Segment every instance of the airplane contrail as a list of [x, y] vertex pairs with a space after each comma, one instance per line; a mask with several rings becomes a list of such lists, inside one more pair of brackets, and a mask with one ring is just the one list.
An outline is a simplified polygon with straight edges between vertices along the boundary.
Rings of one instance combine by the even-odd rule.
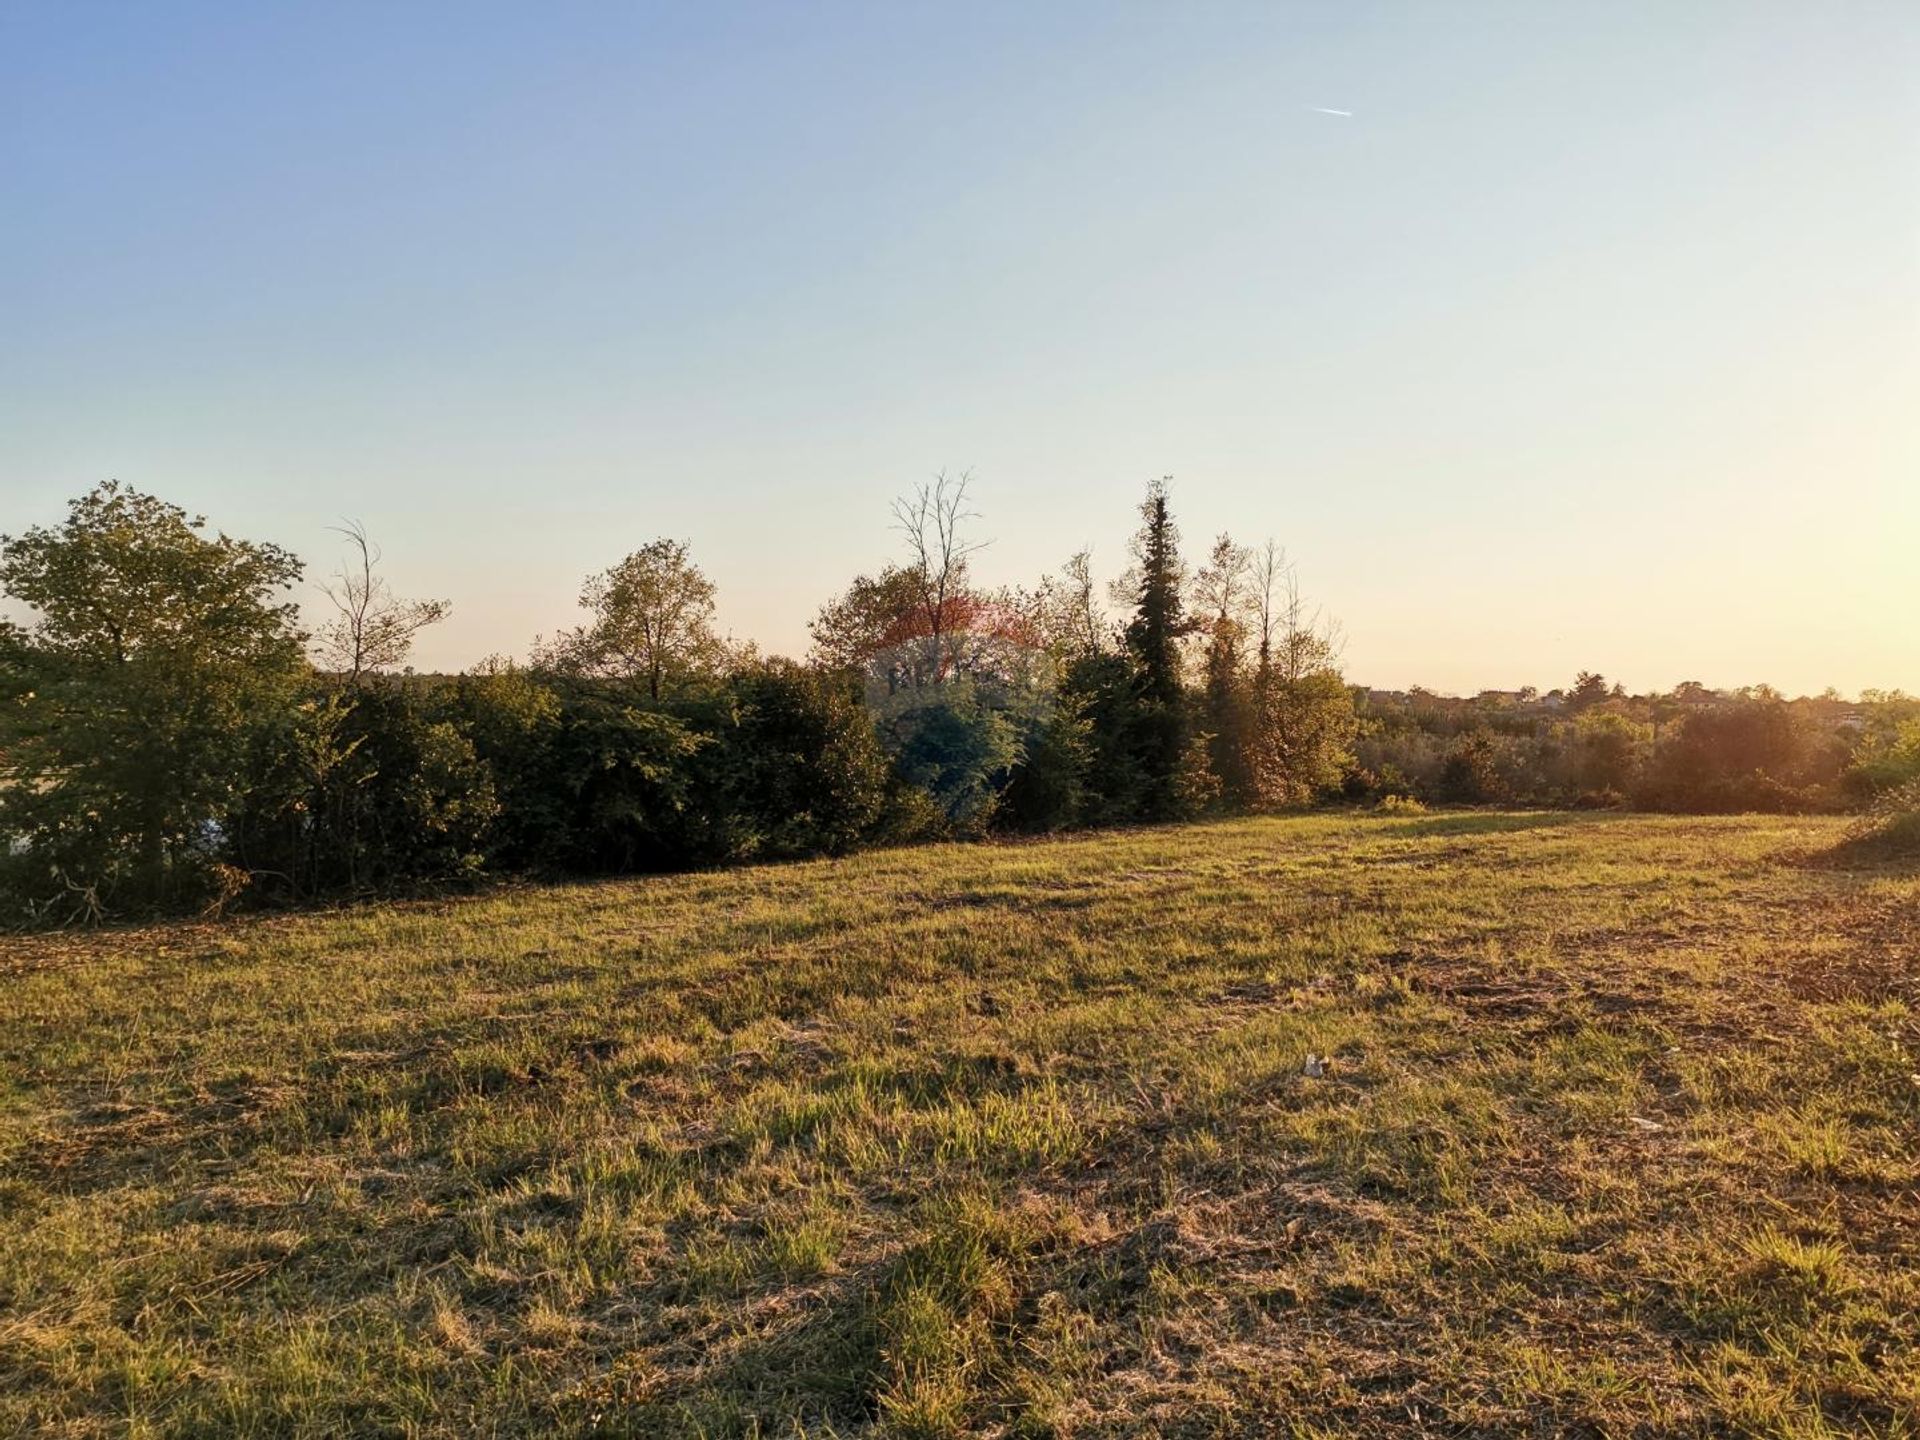
[[1350, 118], [1355, 114], [1351, 110], [1314, 106], [1310, 106], [1309, 109], [1317, 113]]

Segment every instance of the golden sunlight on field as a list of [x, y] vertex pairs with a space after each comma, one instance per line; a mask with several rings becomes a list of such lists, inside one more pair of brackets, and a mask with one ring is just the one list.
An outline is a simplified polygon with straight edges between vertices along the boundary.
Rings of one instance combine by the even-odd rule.
[[280, 919], [5, 941], [0, 1429], [57, 1435], [244, 1434], [1208, 1434], [1286, 1422], [1297, 1433], [1901, 1433], [1920, 1403], [1920, 1090], [1915, 982], [1920, 880], [1911, 864], [1850, 853], [1829, 820], [1488, 815], [1245, 821], [1024, 844], [960, 846]]

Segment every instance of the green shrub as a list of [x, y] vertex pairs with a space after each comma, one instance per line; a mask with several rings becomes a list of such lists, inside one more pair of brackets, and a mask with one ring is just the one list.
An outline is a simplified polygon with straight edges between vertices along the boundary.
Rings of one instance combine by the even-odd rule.
[[896, 773], [907, 784], [927, 794], [958, 834], [977, 833], [991, 818], [1000, 790], [1005, 786], [1020, 755], [1019, 729], [1013, 716], [984, 702], [972, 682], [963, 676], [940, 685], [903, 691], [877, 716], [882, 742], [893, 756]]
[[486, 869], [495, 841], [493, 826], [502, 809], [491, 769], [458, 719], [443, 712], [427, 682], [392, 680], [349, 689], [326, 687], [293, 710], [257, 749], [253, 774], [244, 799], [227, 816], [223, 858], [257, 878], [264, 891], [301, 899], [332, 894], [376, 894], [478, 876]]
[[1507, 798], [1508, 789], [1496, 766], [1494, 745], [1491, 736], [1481, 730], [1464, 737], [1448, 754], [1441, 767], [1437, 784], [1439, 797], [1446, 802], [1460, 804], [1480, 804], [1495, 803]]
[[1847, 788], [1853, 793], [1869, 799], [1920, 783], [1920, 718], [1902, 722], [1889, 731], [1870, 736], [1853, 758], [1845, 777]]
[[729, 817], [732, 840], [729, 856], [795, 856], [844, 853], [872, 837], [887, 800], [888, 764], [867, 712], [848, 680], [778, 660], [745, 670], [727, 682], [733, 708], [731, 721], [706, 754], [715, 783], [700, 799]]
[[1070, 703], [1059, 706], [1051, 714], [1029, 724], [1018, 762], [996, 809], [995, 823], [1003, 828], [1030, 833], [1055, 831], [1079, 824], [1087, 808], [1093, 758], [1092, 724]]
[[1903, 854], [1920, 853], [1920, 778], [1880, 794], [1862, 821], [1858, 836]]
[[1710, 813], [1796, 813], [1830, 805], [1842, 762], [1831, 736], [1822, 735], [1801, 713], [1777, 695], [1764, 692], [1686, 714], [1670, 738], [1663, 741], [1635, 796], [1647, 808]]

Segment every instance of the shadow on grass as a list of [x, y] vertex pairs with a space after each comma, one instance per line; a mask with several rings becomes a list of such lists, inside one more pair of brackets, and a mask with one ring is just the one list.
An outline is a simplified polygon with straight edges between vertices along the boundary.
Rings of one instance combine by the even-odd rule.
[[798, 1292], [779, 1315], [750, 1334], [723, 1338], [703, 1356], [701, 1344], [681, 1346], [674, 1358], [688, 1363], [665, 1376], [647, 1366], [629, 1375], [617, 1367], [550, 1401], [545, 1418], [557, 1429], [615, 1437], [698, 1437], [702, 1440], [752, 1440], [776, 1416], [799, 1433], [833, 1435], [869, 1429], [878, 1417], [883, 1374], [882, 1339], [874, 1314], [878, 1291], [873, 1273], [854, 1273], [828, 1285]]
[[1832, 846], [1806, 854], [1802, 862], [1807, 868], [1865, 873], [1896, 878], [1912, 878], [1920, 875], [1920, 835], [1874, 833], [1852, 834]]
[[1611, 813], [1535, 812], [1491, 812], [1465, 811], [1438, 814], [1395, 822], [1391, 816], [1378, 817], [1392, 825], [1396, 833], [1417, 836], [1439, 836], [1495, 834], [1603, 823], [1613, 817]]

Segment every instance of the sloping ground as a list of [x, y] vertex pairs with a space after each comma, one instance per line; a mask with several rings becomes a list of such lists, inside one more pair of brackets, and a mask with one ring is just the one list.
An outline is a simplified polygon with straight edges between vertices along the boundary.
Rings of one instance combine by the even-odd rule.
[[0, 944], [0, 1434], [437, 1434], [1653, 1434], [1912, 1435], [1920, 1408], [1920, 875], [1835, 862], [1829, 821], [1519, 815], [1274, 820], [510, 893], [295, 919]]

